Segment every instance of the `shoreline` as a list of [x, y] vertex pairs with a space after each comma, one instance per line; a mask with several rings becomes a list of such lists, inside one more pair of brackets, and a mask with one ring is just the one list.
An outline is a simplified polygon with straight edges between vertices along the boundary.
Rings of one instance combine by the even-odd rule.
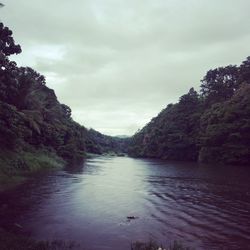
[[53, 152], [49, 152], [45, 150], [33, 150], [31, 151], [16, 152], [4, 151], [0, 152], [0, 193], [8, 191], [14, 189], [28, 181], [40, 172], [55, 170], [61, 169], [66, 166], [66, 161], [54, 153]]

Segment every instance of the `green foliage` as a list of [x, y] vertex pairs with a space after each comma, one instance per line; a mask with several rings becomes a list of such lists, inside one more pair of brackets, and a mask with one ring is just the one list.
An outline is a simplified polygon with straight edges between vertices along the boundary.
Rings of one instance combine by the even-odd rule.
[[26, 180], [26, 176], [27, 177], [34, 173], [38, 171], [45, 170], [57, 169], [61, 168], [65, 166], [65, 161], [61, 158], [54, 152], [50, 152], [45, 149], [36, 150], [33, 148], [29, 147], [29, 149], [25, 151], [2, 150], [0, 153], [0, 192], [4, 190], [9, 188], [14, 187], [19, 184]]
[[7, 176], [11, 177], [17, 175], [22, 175], [29, 174], [38, 170], [45, 169], [62, 168], [65, 164], [62, 158], [58, 157], [54, 152], [49, 152], [45, 150], [37, 150], [31, 149], [28, 151], [15, 152], [11, 151], [2, 151], [0, 157], [0, 172], [4, 173]]
[[250, 163], [250, 132], [249, 128], [250, 120], [250, 96], [249, 92], [250, 84], [250, 56], [239, 67], [233, 66], [222, 67], [208, 71], [202, 82], [200, 95], [193, 88], [185, 95], [180, 98], [178, 103], [169, 105], [154, 118], [142, 129], [132, 137], [128, 152], [131, 156], [138, 157], [151, 157], [176, 160], [188, 160], [208, 162], [219, 162], [229, 164], [241, 164], [246, 165]]
[[129, 149], [129, 153], [134, 156], [159, 158], [175, 160], [196, 160], [198, 153], [198, 149], [196, 145], [196, 139], [199, 132], [199, 118], [201, 114], [201, 104], [197, 93], [192, 87], [189, 92], [181, 97], [178, 104], [170, 105], [165, 109], [145, 127], [134, 136], [133, 137]]
[[244, 61], [243, 61], [239, 68], [239, 80], [237, 80], [241, 83], [245, 83], [250, 84], [250, 56]]
[[214, 105], [201, 116], [201, 139], [200, 137], [201, 148], [199, 156], [199, 161], [212, 162], [220, 162], [230, 164], [240, 164], [244, 165], [249, 164], [250, 160], [250, 85], [246, 84], [242, 84], [235, 94], [230, 100]]
[[[68, 106], [59, 103], [53, 90], [46, 86], [45, 77], [29, 67], [17, 67], [16, 63], [9, 60], [8, 56], [20, 53], [21, 49], [19, 45], [16, 45], [12, 35], [12, 31], [7, 27], [0, 23], [0, 159], [2, 163], [0, 169], [3, 177], [3, 171], [6, 176], [12, 176], [29, 173], [41, 169], [58, 167], [62, 165], [62, 161], [61, 157], [68, 161], [72, 161], [84, 157], [85, 151], [85, 133], [87, 130], [72, 120], [71, 115], [71, 110]], [[11, 163], [5, 156], [10, 154], [7, 152], [11, 152]], [[47, 153], [40, 153], [43, 151]]]
[[[0, 23], [0, 55], [8, 56], [13, 54], [17, 54], [21, 53], [21, 49], [20, 45], [16, 45], [12, 36], [12, 32], [9, 28], [4, 26], [3, 23]], [[0, 5], [3, 6], [3, 4]]]
[[4, 26], [3, 23], [0, 23], [0, 100], [2, 101], [6, 101], [11, 98], [12, 93], [14, 97], [16, 93], [17, 82], [15, 77], [17, 76], [17, 70], [16, 63], [9, 60], [8, 56], [21, 53], [21, 49], [20, 45], [16, 45], [14, 40], [12, 36], [12, 32], [9, 28]]
[[239, 79], [239, 72], [237, 66], [234, 66], [230, 65], [226, 67], [220, 67], [216, 69], [212, 70], [209, 70], [204, 78], [203, 77], [201, 88], [201, 92], [202, 96], [205, 98], [205, 103], [209, 106], [215, 103], [225, 101], [232, 97], [237, 88], [239, 87], [240, 83], [238, 79]]

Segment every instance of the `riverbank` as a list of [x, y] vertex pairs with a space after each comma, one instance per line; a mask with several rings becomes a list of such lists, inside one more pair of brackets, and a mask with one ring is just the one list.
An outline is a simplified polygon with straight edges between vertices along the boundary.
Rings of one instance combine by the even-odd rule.
[[[30, 151], [13, 152], [9, 151], [0, 151], [0, 192], [1, 192], [15, 188], [19, 185], [27, 181], [35, 174], [41, 171], [55, 170], [64, 168], [67, 164], [67, 162], [56, 154], [56, 153], [45, 150], [35, 150], [33, 149]], [[120, 154], [112, 152], [103, 154], [98, 154], [90, 153], [86, 152], [83, 158], [87, 159], [99, 157], [104, 155], [109, 157], [118, 156], [125, 156], [125, 154]]]
[[33, 250], [81, 250], [80, 246], [72, 242], [56, 241], [37, 241], [33, 239], [7, 232], [1, 228], [0, 229], [0, 242], [1, 250], [28, 250], [26, 249]]
[[64, 160], [58, 156], [53, 152], [49, 152], [45, 150], [34, 150], [30, 151], [23, 151], [19, 152], [3, 151], [0, 152], [0, 192], [8, 190], [14, 188], [28, 180], [32, 175], [39, 172], [39, 171], [43, 171], [63, 168], [67, 164]]

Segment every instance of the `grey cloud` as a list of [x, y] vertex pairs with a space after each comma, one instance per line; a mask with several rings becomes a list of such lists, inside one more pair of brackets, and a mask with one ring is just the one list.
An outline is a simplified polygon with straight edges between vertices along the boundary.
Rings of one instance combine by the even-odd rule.
[[15, 58], [20, 64], [31, 66], [46, 75], [48, 86], [54, 88], [60, 101], [70, 106], [73, 111], [73, 117], [79, 122], [88, 127], [92, 127], [108, 134], [131, 134], [146, 123], [170, 102], [174, 102], [192, 86], [198, 89], [200, 84], [199, 80], [204, 76], [208, 69], [224, 65], [239, 63], [250, 54], [248, 46], [250, 42], [250, 2], [246, 0], [154, 0], [79, 0], [69, 1], [47, 0], [42, 1], [34, 0], [9, 0], [3, 3], [7, 6], [1, 9], [1, 18], [14, 32], [15, 39], [23, 46], [23, 53]]

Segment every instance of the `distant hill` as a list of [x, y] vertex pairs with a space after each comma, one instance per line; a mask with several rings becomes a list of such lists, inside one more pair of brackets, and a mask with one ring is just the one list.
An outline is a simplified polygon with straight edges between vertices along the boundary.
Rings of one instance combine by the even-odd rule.
[[128, 137], [124, 138], [121, 138], [117, 136], [108, 136], [101, 133], [93, 129], [89, 129], [87, 134], [86, 143], [86, 149], [88, 152], [100, 154], [107, 153], [111, 153], [111, 152], [119, 154], [120, 153], [127, 153], [128, 146], [129, 142], [129, 138]]
[[124, 135], [117, 135], [113, 137], [125, 139], [127, 138], [130, 138], [132, 136]]

